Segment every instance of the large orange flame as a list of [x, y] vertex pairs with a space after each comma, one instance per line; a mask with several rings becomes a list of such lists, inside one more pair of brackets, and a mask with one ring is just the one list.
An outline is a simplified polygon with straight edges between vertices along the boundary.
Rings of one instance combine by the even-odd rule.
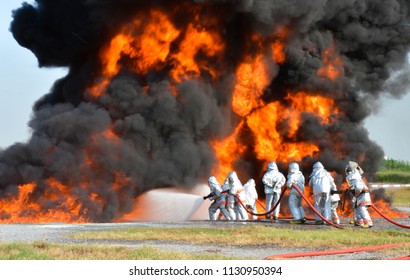
[[[145, 93], [149, 94], [148, 76], [152, 74], [167, 74], [169, 92], [178, 98], [178, 84], [190, 79], [203, 79], [211, 84], [231, 82], [223, 93], [227, 100], [219, 101], [224, 106], [232, 108], [230, 124], [233, 129], [222, 139], [213, 139], [209, 141], [216, 158], [212, 171], [221, 183], [228, 174], [244, 156], [251, 154], [254, 161], [264, 167], [269, 160], [284, 163], [292, 161], [301, 161], [307, 156], [314, 158], [321, 152], [316, 140], [301, 140], [300, 133], [306, 116], [313, 118], [320, 124], [324, 126], [328, 125], [341, 114], [336, 101], [329, 97], [330, 93], [303, 90], [303, 85], [277, 90], [273, 81], [280, 69], [285, 69], [289, 53], [285, 45], [293, 38], [290, 29], [286, 27], [278, 28], [267, 37], [254, 33], [244, 40], [240, 55], [235, 53], [234, 63], [225, 57], [233, 53], [227, 54], [228, 39], [224, 37], [224, 30], [219, 29], [217, 19], [204, 19], [200, 10], [208, 4], [199, 4], [192, 8], [190, 4], [186, 4], [191, 22], [175, 20], [174, 10], [167, 12], [156, 9], [146, 10], [121, 27], [98, 53], [100, 72], [95, 74], [87, 89], [87, 97], [94, 101], [105, 95], [112, 80], [123, 71], [138, 77]], [[94, 206], [93, 213], [102, 213], [108, 195], [114, 196], [120, 203], [133, 193], [127, 189], [131, 179], [118, 170], [111, 170], [94, 160], [99, 152], [97, 143], [109, 143], [112, 153], [108, 156], [119, 161], [121, 140], [112, 127], [88, 137], [91, 144], [84, 146], [84, 158], [80, 168], [98, 170], [98, 173], [108, 172], [112, 180], [111, 190], [106, 194], [99, 193], [92, 185], [99, 185], [87, 177], [88, 173], [73, 176], [84, 176], [84, 182], [79, 186], [71, 186], [51, 177], [40, 183], [28, 182], [17, 187], [17, 192], [8, 194], [0, 200], [0, 222], [48, 222], [52, 221], [71, 222], [89, 222], [88, 208], [81, 201], [73, 189], [86, 193]], [[316, 73], [321, 81], [336, 83], [344, 74], [343, 56], [338, 55], [337, 47], [332, 41], [325, 50], [319, 51], [323, 63]], [[384, 211], [388, 211], [388, 207], [377, 200], [376, 205]], [[41, 183], [48, 186], [46, 190], [41, 187]], [[232, 74], [225, 78], [225, 71]], [[339, 144], [335, 142], [335, 148], [339, 149]], [[281, 95], [277, 99], [275, 94]], [[50, 153], [54, 151], [52, 146]]]
[[263, 102], [260, 98], [262, 95], [265, 88], [269, 85], [270, 81], [266, 64], [262, 55], [257, 55], [254, 59], [250, 58], [249, 62], [242, 63], [237, 70], [236, 75], [237, 82], [234, 89], [232, 100], [232, 107], [234, 112], [241, 116], [245, 116], [250, 113], [252, 109], [263, 106]]
[[224, 49], [224, 45], [218, 33], [206, 29], [200, 26], [195, 28], [192, 24], [189, 24], [187, 28], [185, 37], [179, 47], [180, 51], [172, 56], [174, 60], [174, 67], [171, 71], [171, 75], [175, 81], [180, 82], [184, 79], [192, 77], [199, 77], [202, 72], [206, 72], [214, 79], [218, 74], [215, 68], [205, 60], [200, 64], [198, 64], [196, 56], [200, 51], [209, 58], [219, 56]]
[[148, 71], [158, 69], [163, 66], [169, 54], [171, 43], [178, 37], [180, 33], [169, 20], [166, 14], [159, 11], [153, 10], [149, 14], [135, 20], [131, 23], [123, 27], [122, 31], [112, 39], [108, 47], [102, 50], [100, 55], [103, 66], [103, 70], [101, 74], [100, 81], [94, 84], [89, 90], [93, 97], [97, 97], [103, 94], [106, 87], [114, 76], [119, 72], [119, 62], [122, 57], [126, 57], [130, 60], [129, 69], [139, 74], [147, 74]]
[[233, 133], [229, 136], [221, 141], [215, 141], [211, 143], [217, 157], [217, 161], [213, 169], [214, 176], [222, 183], [228, 173], [233, 170], [233, 164], [243, 153], [246, 149], [246, 146], [238, 141], [239, 133], [244, 126], [244, 122], [241, 122], [237, 127]]
[[35, 183], [20, 185], [18, 188], [18, 192], [17, 199], [4, 199], [0, 200], [0, 214], [0, 223], [18, 223], [41, 222], [80, 222], [78, 223], [89, 222], [84, 216], [82, 205], [78, 200], [75, 195], [70, 193], [70, 189], [51, 177], [48, 181], [49, 188], [45, 191], [41, 198], [36, 199], [33, 195], [37, 187]]

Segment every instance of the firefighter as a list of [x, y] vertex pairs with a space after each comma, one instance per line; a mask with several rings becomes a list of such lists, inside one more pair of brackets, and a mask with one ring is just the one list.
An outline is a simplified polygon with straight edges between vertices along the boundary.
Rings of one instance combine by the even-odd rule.
[[[348, 191], [348, 195], [349, 194], [351, 198], [351, 202], [353, 215], [353, 220], [349, 221], [350, 224], [354, 224], [356, 226], [361, 226], [363, 225], [363, 221], [358, 217], [358, 213], [356, 210], [355, 204], [356, 202], [356, 198], [352, 192]], [[356, 162], [350, 161], [346, 167], [346, 169], [358, 171], [361, 176], [364, 172], [363, 170]]]
[[346, 180], [349, 186], [351, 195], [354, 199], [354, 205], [353, 205], [355, 212], [356, 224], [361, 226], [363, 228], [368, 228], [373, 226], [373, 223], [367, 208], [371, 205], [371, 201], [370, 192], [367, 186], [364, 182], [361, 175], [363, 171], [357, 163], [353, 162], [349, 162], [345, 169], [346, 175]]
[[203, 197], [204, 200], [208, 199], [212, 201], [213, 201], [208, 210], [209, 210], [209, 214], [210, 220], [215, 220], [215, 215], [218, 209], [219, 209], [220, 213], [224, 216], [226, 220], [232, 220], [232, 218], [229, 213], [226, 209], [226, 193], [222, 192], [221, 186], [220, 185], [217, 180], [214, 176], [211, 176], [208, 180], [208, 184], [210, 188], [210, 192], [211, 191], [209, 195]]
[[336, 192], [334, 192], [338, 190], [336, 188], [332, 188], [331, 190], [330, 201], [331, 207], [330, 209], [332, 222], [336, 224], [340, 225], [340, 219], [337, 212], [337, 209], [339, 205], [340, 201], [340, 195]]
[[293, 217], [292, 218], [291, 224], [301, 224], [305, 222], [306, 218], [304, 210], [302, 206], [302, 197], [292, 185], [295, 184], [300, 190], [303, 194], [304, 190], [305, 179], [302, 173], [299, 169], [299, 165], [295, 162], [291, 162], [289, 165], [289, 169], [286, 186], [290, 189], [289, 200], [289, 207]]
[[[246, 203], [245, 191], [242, 184], [237, 176], [236, 172], [232, 171], [228, 174], [224, 184], [223, 188], [228, 187], [229, 191], [227, 199], [227, 209], [232, 218], [238, 220], [247, 220], [248, 217], [245, 208], [241, 205]], [[238, 201], [241, 200], [242, 204]]]
[[[258, 199], [258, 195], [255, 187], [255, 183], [254, 179], [249, 179], [247, 183], [244, 185], [246, 200], [246, 205], [249, 210], [253, 213], [257, 213], [256, 204], [256, 200]], [[257, 216], [255, 215], [251, 215], [252, 220], [253, 219], [257, 219]]]
[[[229, 184], [223, 184], [221, 187], [222, 193], [225, 194], [225, 208], [228, 212], [232, 220], [235, 218], [235, 214], [232, 210], [232, 214], [231, 212], [229, 212], [228, 206], [229, 188]], [[224, 216], [220, 211], [218, 218], [218, 220], [221, 220]]]
[[[266, 209], [265, 207], [266, 212], [269, 212], [279, 200], [281, 193], [281, 187], [285, 184], [286, 180], [283, 174], [279, 171], [276, 162], [270, 162], [267, 167], [267, 172], [263, 175], [262, 180], [263, 185], [264, 183], [264, 192], [266, 196]], [[277, 220], [279, 215], [280, 209], [280, 203], [278, 205], [272, 214], [267, 214], [265, 217], [268, 219], [273, 216], [273, 220]]]
[[[317, 211], [324, 216], [326, 220], [331, 220], [331, 207], [330, 194], [331, 190], [337, 190], [334, 180], [328, 171], [326, 170], [321, 162], [316, 162], [313, 166], [313, 170], [309, 178], [309, 185], [313, 191], [314, 199], [314, 206]], [[320, 215], [315, 214], [315, 224], [319, 225], [324, 224], [324, 221], [318, 216]]]

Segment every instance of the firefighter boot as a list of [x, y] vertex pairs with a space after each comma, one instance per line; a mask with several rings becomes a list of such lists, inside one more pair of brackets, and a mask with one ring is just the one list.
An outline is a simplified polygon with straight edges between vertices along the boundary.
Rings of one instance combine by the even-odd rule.
[[358, 219], [360, 220], [356, 221], [354, 225], [357, 226], [363, 226], [364, 224], [363, 219]]

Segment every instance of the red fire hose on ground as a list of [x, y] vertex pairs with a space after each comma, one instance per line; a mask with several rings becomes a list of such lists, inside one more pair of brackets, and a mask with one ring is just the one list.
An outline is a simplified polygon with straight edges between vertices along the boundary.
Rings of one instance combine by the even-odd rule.
[[[276, 255], [268, 256], [263, 259], [267, 260], [272, 260], [292, 258], [318, 256], [328, 255], [343, 254], [353, 253], [367, 251], [380, 250], [389, 248], [394, 247], [405, 246], [409, 244], [407, 243], [396, 243], [394, 244], [387, 244], [376, 246], [370, 246], [358, 248], [343, 249], [337, 250], [324, 251], [314, 252], [302, 252], [296, 253], [280, 254]], [[398, 259], [405, 259], [405, 257], [400, 257], [402, 258], [395, 258]]]
[[[270, 260], [292, 258], [327, 255], [344, 254], [360, 252], [367, 251], [380, 250], [388, 248], [401, 246], [405, 246], [409, 243], [396, 243], [394, 244], [387, 244], [376, 246], [370, 246], [358, 248], [343, 249], [337, 250], [322, 251], [318, 252], [310, 252], [294, 253], [274, 255], [265, 257], [266, 260]], [[335, 224], [328, 220], [322, 215], [317, 211], [307, 198], [295, 184], [291, 184], [295, 189], [302, 197], [308, 205], [322, 220], [336, 228], [341, 229], [345, 229], [342, 226]], [[279, 204], [283, 197], [286, 190], [285, 186], [277, 202], [271, 210], [265, 213], [254, 213], [248, 209], [246, 207], [241, 200], [238, 195], [235, 195], [242, 206], [249, 214], [259, 216], [264, 216], [273, 212]], [[390, 219], [382, 214], [376, 207], [372, 205], [372, 208], [384, 218], [394, 224], [402, 227], [409, 228], [409, 226], [403, 225], [395, 222]], [[394, 260], [410, 260], [410, 255], [391, 259]]]
[[404, 228], [410, 229], [410, 226], [398, 223], [389, 218], [383, 214], [381, 212], [378, 208], [373, 205], [369, 206], [373, 208], [373, 210], [374, 210], [382, 217], [391, 223], [397, 226]]
[[408, 256], [405, 256], [393, 258], [390, 260], [410, 260], [410, 255], [406, 255]]

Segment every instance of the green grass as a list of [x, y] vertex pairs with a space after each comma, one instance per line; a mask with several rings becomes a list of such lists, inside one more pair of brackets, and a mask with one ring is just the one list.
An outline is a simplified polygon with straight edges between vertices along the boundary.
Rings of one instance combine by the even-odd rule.
[[[75, 234], [71, 236], [72, 238], [85, 239], [101, 239], [124, 240], [136, 241], [147, 240], [179, 241], [194, 244], [229, 244], [238, 246], [251, 245], [259, 246], [264, 245], [273, 245], [285, 247], [327, 248], [346, 248], [394, 243], [409, 242], [410, 238], [410, 231], [395, 230], [369, 231], [357, 229], [348, 229], [340, 230], [331, 228], [323, 230], [300, 230], [292, 228], [287, 229], [264, 226], [245, 226], [233, 229], [187, 228], [136, 228], [124, 230], [118, 230], [98, 232], [87, 232]], [[410, 242], [407, 247], [407, 253], [410, 249]]]
[[56, 244], [41, 242], [27, 243], [14, 242], [10, 243], [0, 243], [0, 260], [231, 260], [238, 259], [214, 254], [194, 254], [161, 250], [157, 248], [149, 246], [145, 246], [135, 249], [123, 247], [119, 247], [96, 245], [78, 245]]
[[[236, 229], [179, 228], [138, 228], [123, 230], [117, 230], [101, 232], [89, 232], [74, 234], [70, 237], [86, 239], [130, 240], [134, 241], [151, 240], [157, 240], [195, 244], [226, 244], [240, 246], [250, 245], [266, 247], [273, 246], [329, 249], [338, 249], [380, 245], [392, 243], [402, 243], [410, 241], [410, 232], [401, 230], [383, 230], [379, 231], [354, 229], [347, 229], [341, 230], [330, 228], [318, 230], [279, 229], [266, 226], [244, 226]], [[2, 242], [0, 246], [0, 260], [233, 260], [238, 258], [228, 257], [216, 254], [195, 254], [162, 250], [151, 246], [144, 246], [137, 248], [133, 248], [117, 246], [97, 245], [57, 244], [42, 242], [27, 243], [15, 242], [8, 243]], [[386, 255], [403, 255], [408, 254], [410, 247], [410, 242], [407, 245], [384, 250]]]

